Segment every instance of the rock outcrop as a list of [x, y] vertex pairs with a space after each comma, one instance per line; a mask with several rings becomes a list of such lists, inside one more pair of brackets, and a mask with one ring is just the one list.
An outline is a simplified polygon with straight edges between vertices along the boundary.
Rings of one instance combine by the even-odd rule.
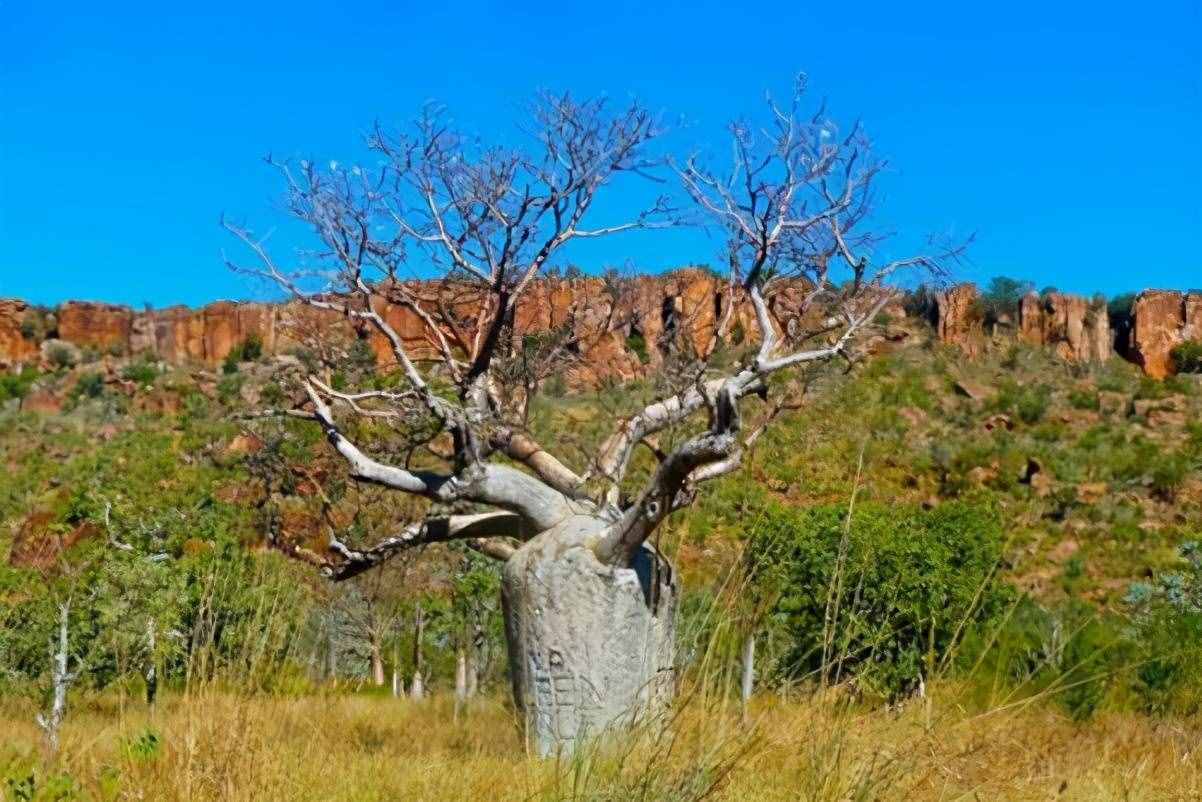
[[90, 348], [102, 353], [123, 354], [129, 353], [133, 319], [133, 311], [128, 307], [109, 304], [77, 301], [69, 301], [60, 306], [57, 314], [58, 326], [58, 338], [83, 348]]
[[1032, 291], [1022, 298], [1019, 308], [1019, 337], [1028, 344], [1053, 348], [1061, 358], [1079, 363], [1107, 361], [1112, 353], [1109, 319], [1105, 309], [1092, 305], [1085, 298], [1061, 293], [1050, 293], [1044, 298]]
[[39, 343], [34, 339], [27, 338], [23, 332], [23, 327], [30, 307], [25, 302], [17, 299], [0, 299], [0, 366], [4, 366], [26, 362], [37, 357], [39, 350]]
[[[606, 379], [624, 380], [655, 373], [669, 356], [705, 357], [721, 344], [737, 346], [757, 342], [761, 334], [752, 307], [740, 290], [732, 295], [725, 279], [704, 269], [693, 268], [612, 282], [598, 277], [544, 279], [532, 285], [516, 311], [511, 334], [519, 338], [550, 333], [567, 335], [577, 359], [564, 376], [572, 386], [589, 386]], [[52, 314], [15, 299], [0, 299], [0, 369], [26, 363], [60, 361], [63, 349], [121, 356], [149, 355], [167, 363], [215, 368], [236, 348], [254, 337], [265, 356], [334, 347], [348, 352], [358, 341], [385, 370], [395, 362], [390, 344], [371, 327], [334, 312], [291, 301], [276, 304], [219, 301], [198, 309], [178, 306], [140, 312], [113, 304], [67, 301]], [[441, 345], [426, 328], [426, 318], [441, 320], [443, 337], [451, 349], [463, 354], [471, 348], [478, 316], [477, 291], [471, 287], [415, 282], [384, 289], [376, 309], [398, 333], [415, 360], [440, 359]], [[1021, 299], [1016, 336], [1029, 344], [1051, 348], [1064, 359], [1082, 363], [1106, 361], [1113, 354], [1115, 335], [1106, 309], [1077, 296], [1050, 292], [1045, 298], [1032, 293]], [[1202, 341], [1202, 293], [1147, 289], [1133, 304], [1129, 336], [1123, 328], [1119, 351], [1156, 378], [1173, 373], [1171, 350], [1183, 341]], [[939, 340], [975, 358], [985, 347], [983, 307], [975, 284], [963, 283], [936, 294], [933, 320]], [[812, 319], [801, 318], [805, 286], [785, 286], [770, 299], [771, 322], [781, 336], [821, 329], [821, 310], [811, 310]], [[900, 305], [892, 305], [886, 314], [891, 320], [905, 315]]]
[[983, 328], [984, 318], [977, 286], [971, 283], [962, 283], [939, 293], [936, 297], [936, 328], [939, 339], [944, 343], [958, 348], [969, 357], [979, 356], [983, 346]]
[[[706, 356], [720, 343], [754, 342], [760, 336], [752, 308], [739, 292], [732, 306], [727, 281], [703, 269], [686, 269], [672, 273], [614, 282], [595, 277], [543, 280], [532, 286], [516, 311], [513, 330], [515, 338], [552, 332], [569, 334], [578, 359], [566, 376], [573, 385], [590, 385], [607, 378], [630, 379], [653, 371], [672, 352]], [[267, 355], [334, 345], [348, 350], [357, 339], [365, 342], [378, 365], [389, 368], [395, 360], [389, 342], [372, 328], [331, 311], [314, 308], [294, 301], [277, 304], [219, 301], [198, 309], [179, 306], [141, 312], [111, 304], [71, 301], [60, 306], [56, 331], [44, 338], [85, 350], [124, 356], [148, 355], [172, 364], [216, 367], [239, 345], [254, 337]], [[470, 348], [478, 318], [477, 291], [471, 287], [415, 282], [393, 290], [385, 287], [375, 307], [401, 337], [410, 356], [418, 360], [439, 359], [440, 345], [427, 329], [424, 316], [444, 322], [442, 333], [452, 348], [462, 353]], [[8, 365], [39, 360], [39, 343], [21, 335], [21, 322], [27, 306], [21, 301], [0, 301], [0, 360]], [[787, 288], [772, 300], [774, 323], [783, 333], [799, 329], [800, 288]]]
[[1141, 365], [1147, 375], [1157, 378], [1164, 378], [1176, 371], [1171, 352], [1176, 346], [1187, 341], [1202, 342], [1202, 293], [1165, 290], [1145, 290], [1137, 296], [1132, 308], [1133, 322], [1128, 350], [1136, 362]]

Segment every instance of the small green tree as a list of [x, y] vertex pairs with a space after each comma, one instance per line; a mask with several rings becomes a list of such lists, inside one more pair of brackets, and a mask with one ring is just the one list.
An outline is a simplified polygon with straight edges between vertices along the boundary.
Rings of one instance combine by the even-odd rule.
[[910, 692], [948, 663], [963, 635], [972, 627], [995, 617], [1011, 596], [995, 575], [1003, 549], [999, 515], [991, 505], [958, 500], [929, 509], [859, 505], [848, 522], [846, 506], [834, 506], [803, 510], [771, 506], [753, 528], [751, 546], [770, 580], [781, 590], [774, 611], [780, 614], [791, 641], [780, 665], [784, 672], [795, 677], [852, 678], [860, 688], [891, 699]]
[[1033, 290], [1034, 286], [1031, 282], [1003, 276], [995, 276], [990, 282], [982, 296], [987, 320], [996, 321], [1003, 316], [1013, 317], [1017, 315], [1020, 301], [1022, 297]]

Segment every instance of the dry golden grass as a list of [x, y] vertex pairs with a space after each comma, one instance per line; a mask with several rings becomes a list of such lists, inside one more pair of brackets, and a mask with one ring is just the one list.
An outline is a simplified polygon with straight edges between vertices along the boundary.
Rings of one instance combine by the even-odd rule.
[[[593, 750], [566, 761], [540, 761], [526, 756], [511, 711], [495, 698], [478, 699], [455, 722], [451, 700], [440, 696], [422, 703], [368, 696], [246, 697], [214, 692], [166, 699], [153, 719], [137, 707], [76, 709], [66, 724], [60, 758], [45, 764], [29, 711], [11, 702], [0, 709], [0, 772], [11, 776], [68, 774], [79, 783], [79, 799], [197, 800], [622, 800], [889, 800], [1202, 800], [1202, 772], [1196, 755], [1202, 734], [1197, 725], [1126, 715], [1104, 715], [1078, 726], [1044, 704], [972, 715], [955, 706], [946, 688], [927, 701], [917, 700], [898, 711], [860, 711], [832, 700], [757, 698], [747, 727], [727, 703], [694, 695], [670, 726], [623, 739], [627, 746]], [[129, 745], [149, 729], [162, 741], [150, 754]]]

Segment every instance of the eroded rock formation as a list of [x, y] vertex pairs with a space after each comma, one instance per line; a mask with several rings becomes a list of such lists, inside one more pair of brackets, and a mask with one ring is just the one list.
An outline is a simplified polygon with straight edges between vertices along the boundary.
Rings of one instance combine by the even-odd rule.
[[[516, 312], [513, 333], [517, 338], [548, 333], [571, 334], [572, 350], [580, 356], [566, 377], [574, 385], [592, 385], [605, 378], [630, 379], [656, 369], [673, 350], [704, 357], [720, 343], [754, 342], [760, 336], [753, 311], [742, 294], [736, 294], [732, 309], [728, 282], [703, 269], [687, 269], [668, 274], [615, 282], [596, 277], [543, 280], [533, 287]], [[339, 314], [291, 301], [277, 304], [218, 301], [199, 309], [177, 306], [142, 312], [111, 304], [69, 301], [58, 309], [57, 329], [31, 339], [21, 328], [28, 306], [20, 300], [0, 301], [0, 361], [7, 365], [39, 360], [39, 343], [52, 340], [84, 350], [126, 356], [150, 355], [168, 363], [216, 367], [239, 345], [255, 337], [266, 355], [338, 345], [344, 349], [363, 339], [380, 366], [389, 367], [393, 360], [390, 344], [378, 333]], [[440, 347], [409, 299], [425, 312], [445, 323], [443, 333], [453, 350], [463, 353], [470, 349], [478, 314], [476, 292], [471, 287], [414, 283], [388, 294], [376, 309], [401, 336], [410, 355], [419, 360], [440, 358]], [[800, 293], [787, 289], [772, 300], [776, 324], [781, 330], [797, 330]]]
[[1044, 298], [1031, 291], [1021, 300], [1019, 310], [1019, 336], [1028, 344], [1053, 348], [1063, 359], [1076, 362], [1103, 362], [1110, 358], [1112, 350], [1112, 337], [1106, 308], [1092, 304], [1083, 297], [1059, 293], [1050, 293]]
[[1137, 296], [1132, 308], [1133, 323], [1129, 348], [1132, 358], [1143, 367], [1146, 374], [1155, 378], [1162, 378], [1176, 372], [1171, 351], [1177, 346], [1187, 341], [1202, 342], [1202, 293], [1165, 290], [1145, 290]]
[[[572, 350], [580, 357], [564, 376], [572, 386], [590, 386], [606, 379], [629, 379], [654, 373], [671, 353], [704, 357], [720, 344], [739, 345], [757, 341], [760, 335], [753, 310], [740, 291], [731, 296], [727, 280], [706, 270], [696, 268], [614, 282], [597, 277], [546, 279], [533, 286], [515, 314], [513, 336], [571, 333]], [[393, 358], [389, 344], [376, 332], [339, 314], [291, 301], [277, 304], [219, 301], [198, 309], [178, 306], [140, 312], [114, 304], [68, 301], [52, 313], [15, 299], [0, 299], [0, 368], [45, 361], [55, 342], [77, 350], [124, 356], [148, 355], [172, 364], [216, 367], [239, 345], [254, 337], [268, 356], [335, 346], [345, 350], [361, 339], [381, 367], [390, 368]], [[1052, 292], [1043, 298], [1031, 292], [1020, 303], [1017, 336], [1029, 344], [1052, 348], [1063, 358], [1078, 362], [1103, 362], [1113, 354], [1115, 333], [1106, 309], [1078, 296]], [[1129, 337], [1124, 332], [1119, 351], [1157, 378], [1173, 373], [1171, 350], [1183, 341], [1202, 341], [1202, 293], [1147, 289], [1135, 300]], [[934, 322], [939, 339], [973, 358], [984, 350], [984, 316], [976, 285], [964, 283], [937, 294]], [[477, 307], [473, 289], [415, 283], [403, 285], [404, 294], [431, 316], [447, 322], [443, 332], [453, 350], [466, 353], [474, 336]], [[376, 308], [399, 333], [411, 355], [418, 360], [439, 359], [440, 349], [419, 315], [397, 290]], [[783, 335], [821, 328], [820, 310], [812, 310], [815, 319], [800, 318], [805, 287], [785, 287], [770, 299], [773, 323]], [[905, 315], [896, 304], [887, 310], [891, 320]]]
[[28, 338], [22, 330], [30, 307], [23, 301], [15, 299], [0, 299], [0, 366], [23, 362], [36, 358], [39, 352], [39, 344], [36, 338]]
[[964, 283], [947, 289], [936, 296], [936, 318], [935, 323], [939, 339], [944, 343], [957, 347], [968, 356], [973, 357], [980, 355], [983, 345], [983, 327], [984, 319], [977, 287], [971, 283]]

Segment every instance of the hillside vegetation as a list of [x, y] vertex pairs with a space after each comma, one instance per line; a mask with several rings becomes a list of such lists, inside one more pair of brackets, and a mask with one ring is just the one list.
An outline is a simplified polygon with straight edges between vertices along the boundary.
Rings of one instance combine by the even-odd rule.
[[[352, 485], [314, 426], [246, 414], [292, 403], [288, 380], [311, 356], [263, 359], [248, 342], [218, 375], [102, 359], [4, 378], [0, 416], [0, 554], [10, 555], [0, 573], [0, 774], [11, 799], [388, 799], [401, 798], [628, 799], [1187, 799], [1202, 794], [1196, 760], [1202, 683], [1202, 484], [1202, 384], [1189, 375], [1154, 382], [1120, 359], [1085, 368], [998, 336], [975, 361], [936, 344], [926, 323], [890, 320], [873, 359], [776, 388], [801, 400], [764, 433], [744, 470], [705, 488], [695, 506], [671, 519], [658, 538], [681, 572], [684, 698], [668, 734], [647, 731], [616, 752], [584, 753], [565, 763], [528, 761], [507, 702], [495, 566], [466, 548], [433, 548], [336, 587], [268, 546], [269, 538], [321, 548], [331, 530], [364, 542], [413, 518], [421, 508], [378, 489]], [[613, 414], [657, 393], [649, 381], [541, 397], [529, 423], [534, 434], [553, 432], [587, 460]], [[79, 667], [58, 759], [45, 759], [34, 718], [50, 694], [47, 643], [59, 621], [56, 605], [71, 582], [70, 632]], [[397, 460], [432, 460], [396, 431], [363, 423], [357, 434]], [[757, 635], [756, 697], [746, 713], [737, 708], [741, 646]], [[467, 654], [479, 692], [464, 704], [452, 700], [457, 657]], [[417, 670], [432, 700], [389, 699], [388, 677], [406, 684]], [[148, 664], [165, 691], [152, 713], [142, 700]], [[363, 360], [353, 366], [381, 387], [394, 381]], [[655, 458], [644, 448], [635, 472], [651, 470]]]

